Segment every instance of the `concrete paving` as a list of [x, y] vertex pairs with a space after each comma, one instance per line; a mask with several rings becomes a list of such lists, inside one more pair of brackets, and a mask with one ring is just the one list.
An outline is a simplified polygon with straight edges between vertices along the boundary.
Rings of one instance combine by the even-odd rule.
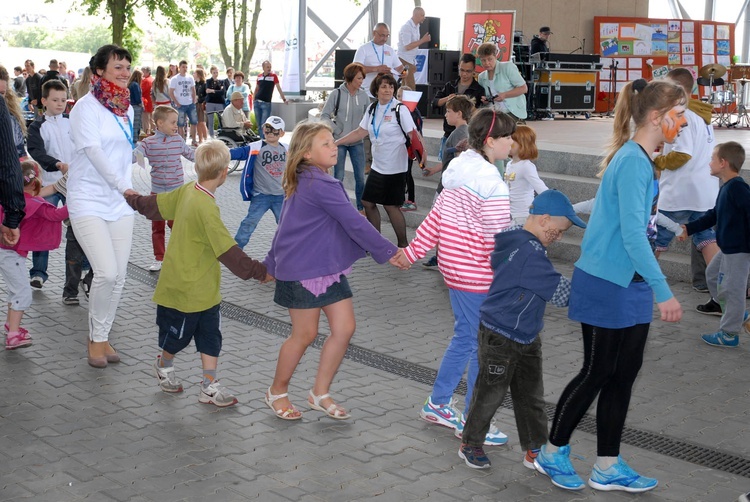
[[[585, 489], [574, 494], [553, 487], [546, 477], [523, 467], [512, 411], [503, 407], [496, 416], [498, 426], [511, 437], [507, 446], [487, 448], [493, 467], [485, 472], [468, 469], [456, 454], [460, 442], [449, 430], [420, 421], [417, 413], [432, 388], [424, 378], [435, 373], [452, 332], [452, 315], [441, 275], [416, 265], [406, 273], [365, 258], [356, 264], [351, 276], [358, 327], [352, 350], [367, 356], [346, 358], [331, 391], [354, 417], [341, 423], [307, 410], [300, 422], [284, 422], [274, 417], [261, 398], [272, 379], [276, 357], [289, 321], [287, 312], [272, 302], [273, 286], [241, 281], [224, 270], [222, 290], [228, 310], [246, 312], [252, 322], [226, 316], [223, 322], [224, 346], [218, 377], [239, 396], [239, 405], [221, 410], [197, 402], [200, 373], [199, 357], [190, 349], [179, 355], [175, 366], [187, 389], [180, 396], [161, 393], [150, 368], [157, 353], [153, 280], [145, 270], [151, 262], [150, 224], [140, 216], [136, 221], [130, 275], [110, 338], [124, 361], [100, 371], [86, 365], [86, 300], [78, 308], [61, 304], [63, 265], [62, 249], [50, 254], [50, 279], [35, 296], [24, 322], [34, 338], [33, 347], [0, 353], [0, 500], [67, 501], [123, 501], [288, 500], [303, 501], [406, 500], [549, 501], [604, 500], [732, 501], [750, 489], [750, 394], [747, 383], [748, 336], [735, 351], [703, 345], [697, 335], [715, 329], [719, 318], [702, 316], [692, 308], [707, 299], [682, 282], [672, 286], [686, 313], [679, 325], [654, 321], [641, 374], [635, 385], [627, 426], [634, 435], [663, 439], [672, 447], [661, 450], [630, 440], [621, 453], [636, 469], [661, 481], [654, 491], [638, 496]], [[546, 400], [553, 406], [565, 385], [579, 369], [582, 357], [579, 327], [567, 319], [566, 310], [549, 307], [543, 332]], [[237, 189], [239, 174], [233, 174], [217, 194], [226, 226], [233, 232], [248, 209]], [[319, 350], [311, 346], [292, 382], [289, 395], [301, 409], [314, 377]], [[586, 477], [595, 458], [595, 435], [579, 430], [573, 437], [574, 465]], [[245, 251], [260, 259], [267, 251], [276, 225], [268, 212]], [[682, 460], [687, 449], [721, 457], [736, 456], [741, 469], [711, 469], [705, 458]], [[148, 173], [138, 170], [133, 174], [137, 190], [148, 193]], [[572, 264], [558, 261], [559, 270], [570, 275]], [[327, 324], [322, 319], [319, 333], [328, 334]], [[387, 222], [383, 234], [394, 239]]]

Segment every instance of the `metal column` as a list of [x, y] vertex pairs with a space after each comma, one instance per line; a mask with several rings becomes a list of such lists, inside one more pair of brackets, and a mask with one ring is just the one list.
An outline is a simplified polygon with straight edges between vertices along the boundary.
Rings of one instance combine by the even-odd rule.
[[298, 6], [299, 10], [298, 18], [299, 22], [298, 44], [299, 50], [299, 75], [300, 95], [306, 95], [306, 80], [304, 76], [307, 72], [306, 61], [306, 35], [307, 13], [307, 9], [306, 0], [298, 0], [299, 4]]

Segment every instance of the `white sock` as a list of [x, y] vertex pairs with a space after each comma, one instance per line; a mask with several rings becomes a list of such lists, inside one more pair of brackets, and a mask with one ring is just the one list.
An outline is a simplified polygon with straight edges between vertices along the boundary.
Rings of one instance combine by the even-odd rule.
[[601, 470], [605, 470], [618, 463], [618, 456], [611, 457], [613, 456], [607, 456], [603, 457], [601, 456], [597, 456], [596, 465]]

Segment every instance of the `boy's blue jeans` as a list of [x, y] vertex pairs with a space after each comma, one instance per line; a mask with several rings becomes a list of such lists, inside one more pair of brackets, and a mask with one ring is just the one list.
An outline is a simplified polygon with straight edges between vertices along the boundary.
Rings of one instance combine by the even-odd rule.
[[452, 397], [468, 365], [467, 388], [464, 412], [468, 411], [473, 389], [478, 375], [477, 343], [477, 334], [479, 329], [480, 307], [487, 295], [486, 293], [472, 293], [449, 288], [449, 295], [454, 316], [454, 334], [444, 355], [434, 384], [431, 399], [434, 404], [448, 404]]
[[240, 248], [244, 248], [248, 243], [251, 236], [264, 214], [270, 209], [273, 212], [277, 225], [280, 217], [284, 196], [282, 195], [271, 195], [259, 193], [254, 193], [246, 216], [241, 223], [235, 236], [235, 240]]
[[466, 422], [463, 432], [463, 443], [473, 446], [482, 446], [494, 416], [510, 388], [520, 443], [523, 450], [537, 449], [548, 441], [548, 427], [544, 398], [541, 341], [538, 335], [531, 344], [521, 344], [499, 334], [493, 332], [484, 326], [480, 326], [478, 355], [479, 365], [479, 375], [474, 388], [473, 398], [466, 414]]
[[348, 150], [352, 165], [355, 182], [355, 193], [356, 205], [358, 210], [363, 210], [361, 199], [364, 189], [365, 182], [364, 169], [364, 144], [362, 142], [352, 145], [342, 145], [338, 146], [338, 154], [337, 163], [334, 167], [334, 177], [340, 181], [344, 182], [346, 154]]

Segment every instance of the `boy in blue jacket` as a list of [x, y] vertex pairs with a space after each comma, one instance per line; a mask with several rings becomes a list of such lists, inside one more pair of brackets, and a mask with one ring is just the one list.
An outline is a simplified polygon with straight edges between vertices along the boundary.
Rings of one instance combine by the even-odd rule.
[[544, 405], [541, 341], [538, 335], [542, 329], [546, 302], [562, 308], [567, 306], [570, 292], [570, 281], [555, 270], [546, 253], [546, 247], [560, 238], [573, 225], [585, 228], [585, 223], [577, 217], [568, 197], [556, 190], [547, 190], [535, 198], [524, 226], [514, 226], [495, 235], [495, 248], [491, 256], [493, 280], [488, 294], [480, 309], [479, 345], [478, 350], [479, 370], [458, 455], [470, 467], [479, 469], [490, 468], [490, 462], [482, 447], [493, 418], [510, 387], [521, 447], [527, 452], [522, 464], [531, 469], [538, 450], [548, 439], [547, 418]]
[[745, 308], [747, 281], [750, 270], [750, 187], [739, 174], [741, 168], [745, 160], [745, 150], [739, 143], [731, 141], [717, 145], [713, 151], [709, 165], [711, 175], [719, 178], [722, 183], [714, 208], [706, 212], [704, 216], [683, 226], [685, 231], [679, 239], [684, 241], [688, 236], [716, 225], [716, 239], [720, 250], [709, 263], [706, 272], [707, 284], [712, 297], [718, 301], [723, 312], [718, 331], [700, 336], [704, 342], [713, 346], [734, 348], [739, 345], [739, 334], [745, 322], [745, 330], [749, 325]]

